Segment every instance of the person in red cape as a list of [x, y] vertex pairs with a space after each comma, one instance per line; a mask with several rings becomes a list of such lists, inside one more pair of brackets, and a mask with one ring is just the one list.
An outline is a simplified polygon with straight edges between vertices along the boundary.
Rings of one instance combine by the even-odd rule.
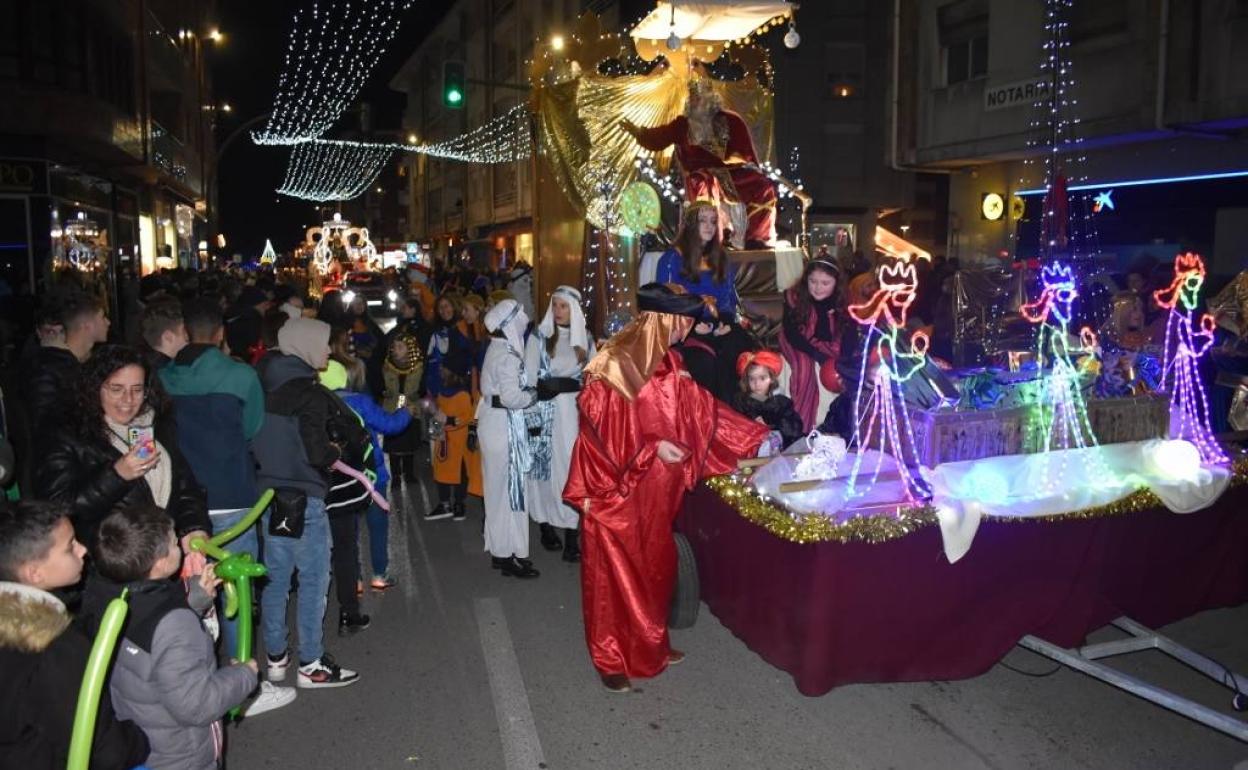
[[584, 369], [585, 385], [578, 399], [579, 431], [563, 496], [566, 503], [582, 512], [582, 597], [586, 638], [593, 663], [608, 690], [621, 693], [631, 689], [630, 677], [653, 677], [685, 656], [670, 647], [667, 619], [677, 568], [673, 524], [685, 493], [705, 477], [734, 471], [738, 458], [754, 455], [767, 434], [767, 428], [740, 415], [693, 381], [673, 345], [683, 339], [706, 308], [701, 299], [664, 284], [649, 284], [638, 290], [639, 317], [613, 337]]
[[690, 81], [686, 113], [663, 125], [654, 127], [640, 127], [628, 120], [622, 121], [621, 127], [633, 136], [644, 149], [658, 152], [674, 145], [676, 157], [684, 173], [687, 201], [710, 200], [717, 204], [722, 200], [745, 205], [747, 221], [744, 237], [746, 248], [763, 248], [774, 240], [774, 224], [777, 201], [776, 189], [770, 179], [760, 170], [759, 161], [748, 126], [740, 115], [725, 108], [708, 77], [700, 76]]

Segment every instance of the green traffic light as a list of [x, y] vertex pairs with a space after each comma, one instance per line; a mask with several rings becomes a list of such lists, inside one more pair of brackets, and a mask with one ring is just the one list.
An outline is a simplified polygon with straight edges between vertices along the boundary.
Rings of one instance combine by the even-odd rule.
[[451, 104], [457, 104], [461, 102], [463, 98], [463, 96], [460, 90], [452, 88], [446, 92], [446, 100]]

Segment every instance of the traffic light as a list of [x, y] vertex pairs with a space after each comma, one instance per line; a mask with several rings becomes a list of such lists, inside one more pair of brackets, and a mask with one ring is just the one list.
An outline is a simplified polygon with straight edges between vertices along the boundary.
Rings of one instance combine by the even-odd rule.
[[463, 62], [453, 61], [443, 62], [443, 80], [442, 95], [444, 107], [455, 109], [459, 109], [463, 107], [465, 99], [465, 66]]

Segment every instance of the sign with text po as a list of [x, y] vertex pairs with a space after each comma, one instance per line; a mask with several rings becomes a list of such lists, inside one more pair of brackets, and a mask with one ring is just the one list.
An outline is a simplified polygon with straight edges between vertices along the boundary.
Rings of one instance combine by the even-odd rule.
[[1051, 84], [1048, 78], [1038, 78], [1028, 80], [985, 86], [983, 111], [992, 111], [1014, 107], [1033, 105], [1037, 99], [1046, 96]]

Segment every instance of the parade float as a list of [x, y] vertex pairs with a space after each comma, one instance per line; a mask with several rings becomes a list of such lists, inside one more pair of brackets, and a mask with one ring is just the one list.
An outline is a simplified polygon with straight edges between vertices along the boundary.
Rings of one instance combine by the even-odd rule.
[[[1206, 272], [1198, 255], [1175, 254], [1172, 285], [1151, 298], [1115, 290], [1099, 255], [1094, 221], [1103, 201], [1069, 189], [1082, 149], [1075, 134], [1066, 0], [1046, 0], [1040, 74], [1051, 86], [1037, 91], [1027, 173], [1016, 189], [1035, 192], [1037, 206], [1019, 205], [1031, 234], [998, 265], [968, 265], [952, 275], [949, 326], [919, 326], [908, 312], [920, 289], [915, 262], [932, 255], [881, 228], [874, 239], [884, 259], [847, 311], [860, 341], [843, 398], [853, 407], [847, 435], [813, 434], [779, 456], [743, 459], [738, 472], [710, 480], [689, 495], [678, 519], [680, 575], [671, 627], [691, 624], [699, 593], [725, 626], [812, 695], [846, 683], [946, 679], [981, 675], [1018, 644], [1247, 740], [1245, 723], [1116, 672], [1096, 659], [1144, 649], [1161, 649], [1236, 691], [1236, 706], [1247, 704], [1237, 675], [1149, 630], [1204, 609], [1248, 602], [1248, 562], [1239, 554], [1248, 538], [1248, 462], [1213, 431], [1221, 418], [1199, 369], [1213, 348], [1219, 319], [1197, 311]], [[678, 227], [684, 204], [710, 199], [731, 231], [737, 288], [758, 337], [767, 341], [781, 309], [780, 292], [802, 274], [809, 196], [774, 164], [773, 73], [761, 34], [783, 27], [788, 48], [800, 42], [791, 2], [708, 1], [661, 3], [623, 34], [604, 30], [593, 13], [583, 14], [572, 32], [536, 42], [529, 75], [530, 101], [461, 136], [434, 145], [384, 146], [319, 138], [324, 128], [274, 120], [263, 141], [296, 146], [283, 192], [321, 201], [359, 195], [393, 152], [415, 152], [466, 163], [534, 163], [534, 244], [537, 299], [561, 284], [580, 286], [595, 329], [611, 331], [610, 316], [629, 310], [637, 288], [652, 279], [657, 248]], [[706, 101], [736, 115], [725, 132], [694, 141], [678, 127]], [[327, 223], [307, 248], [328, 273], [346, 226]], [[1126, 639], [1080, 648], [1089, 633], [1109, 623]], [[1166, 311], [1156, 335], [1142, 323], [1144, 301]], [[793, 236], [777, 238], [776, 214], [788, 205]], [[318, 184], [308, 170], [333, 170]]]

